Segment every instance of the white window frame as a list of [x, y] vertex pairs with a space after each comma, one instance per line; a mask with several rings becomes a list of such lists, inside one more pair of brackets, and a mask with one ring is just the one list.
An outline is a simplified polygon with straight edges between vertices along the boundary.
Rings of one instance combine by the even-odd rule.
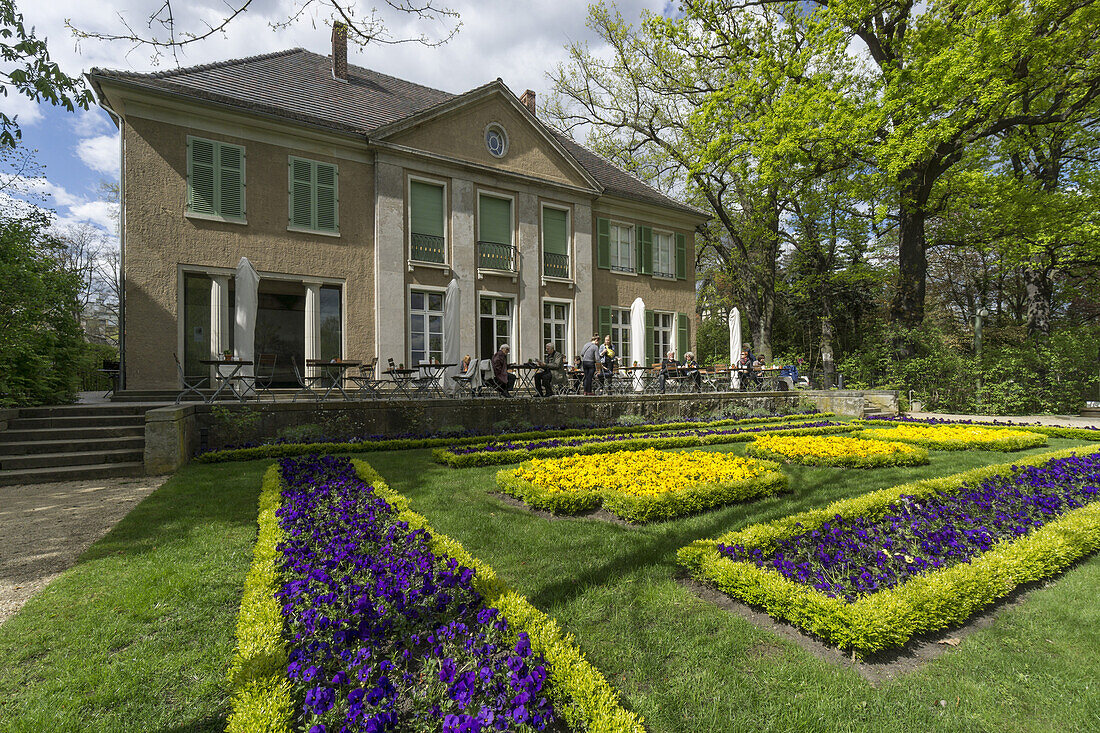
[[617, 307], [610, 307], [610, 313], [613, 317], [616, 313], [620, 322], [617, 324], [612, 322], [610, 326], [613, 332], [617, 328], [620, 333], [620, 338], [617, 340], [612, 332], [612, 347], [620, 359], [620, 364], [627, 366], [631, 365], [630, 356], [628, 352], [629, 340], [625, 347], [621, 337], [623, 332], [630, 334], [631, 329], [630, 314], [630, 310]]
[[[420, 267], [450, 271], [450, 222], [452, 210], [448, 184], [446, 180], [411, 173], [406, 175], [405, 192], [406, 248], [408, 270], [412, 271], [414, 267]], [[412, 230], [411, 225], [412, 215], [411, 184], [415, 181], [431, 185], [442, 186], [444, 207], [443, 218], [443, 263], [436, 263], [414, 260], [412, 256]]]
[[[673, 231], [653, 229], [653, 261], [651, 265], [652, 276], [658, 279], [672, 280], [676, 280], [675, 249], [675, 236]], [[658, 245], [658, 237], [668, 237], [668, 269], [662, 270], [658, 264], [660, 253]]]
[[[511, 349], [509, 360], [514, 363], [519, 363], [520, 358], [519, 351], [518, 297], [515, 293], [511, 293], [483, 290], [479, 290], [477, 294], [477, 307], [476, 316], [477, 320], [475, 353], [480, 353], [481, 337], [481, 323], [482, 315], [480, 311], [480, 304], [482, 297], [511, 300], [509, 338], [508, 343]], [[500, 344], [496, 339], [494, 328], [494, 353]], [[494, 320], [498, 317], [494, 314]]]
[[539, 322], [540, 344], [541, 354], [545, 355], [545, 325], [546, 321], [544, 311], [546, 305], [566, 305], [565, 333], [565, 349], [563, 353], [567, 359], [567, 363], [571, 365], [575, 355], [575, 309], [573, 301], [565, 299], [551, 298], [542, 298], [540, 303]]
[[[448, 305], [445, 297], [446, 287], [428, 286], [413, 284], [409, 284], [406, 289], [405, 322], [406, 352], [406, 364], [408, 368], [415, 368], [420, 365], [413, 359], [412, 335], [413, 315], [411, 297], [414, 292], [421, 292], [426, 294], [439, 294], [443, 296], [443, 309], [442, 313], [444, 320]], [[446, 333], [445, 325], [442, 334], [442, 347], [440, 351], [440, 362], [442, 362], [446, 351]], [[425, 347], [425, 356], [429, 361], [431, 357], [430, 349]], [[425, 310], [421, 312], [426, 314], [430, 311]]]
[[[677, 336], [677, 313], [665, 311], [654, 311], [654, 328], [653, 328], [655, 355], [657, 362], [662, 361], [666, 356], [668, 351], [674, 351], [678, 357], [681, 355], [676, 342]], [[664, 331], [668, 331], [668, 346], [657, 351], [657, 334]], [[663, 316], [668, 316], [670, 325], [667, 329], [658, 325], [659, 319]]]
[[[575, 270], [573, 219], [572, 207], [568, 205], [542, 202], [539, 211], [539, 229], [540, 275], [543, 282], [566, 282], [573, 285]], [[543, 210], [547, 208], [566, 212], [567, 253], [569, 274], [566, 278], [545, 275], [544, 253]]]
[[[615, 272], [636, 274], [638, 270], [638, 264], [636, 260], [636, 228], [633, 224], [614, 220], [609, 220], [609, 261], [610, 269]], [[629, 266], [625, 268], [621, 263], [616, 264], [617, 260], [621, 254], [621, 241], [612, 242], [611, 234], [614, 229], [626, 230], [629, 232], [627, 250], [628, 254]]]

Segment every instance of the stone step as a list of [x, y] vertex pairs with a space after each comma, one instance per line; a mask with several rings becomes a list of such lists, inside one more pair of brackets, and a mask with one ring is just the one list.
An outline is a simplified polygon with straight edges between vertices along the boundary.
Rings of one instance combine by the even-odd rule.
[[86, 404], [23, 408], [19, 412], [19, 418], [40, 418], [86, 416], [115, 415], [143, 415], [148, 410], [160, 405], [145, 403], [99, 403], [95, 404]]
[[56, 468], [132, 462], [141, 462], [143, 458], [143, 449], [115, 449], [113, 450], [100, 450], [51, 453], [42, 453], [12, 456], [0, 456], [0, 471], [40, 468]]
[[143, 426], [145, 422], [145, 414], [133, 414], [129, 415], [85, 415], [38, 417], [19, 417], [9, 421], [7, 430], [33, 430], [53, 428], [119, 427]]
[[1092, 407], [1086, 407], [1081, 410], [1080, 415], [1081, 417], [1096, 418], [1100, 418], [1100, 408]]
[[115, 438], [139, 436], [144, 436], [145, 427], [143, 423], [139, 425], [127, 426], [93, 427], [73, 428], [56, 428], [8, 430], [0, 432], [0, 443], [19, 442], [29, 442], [59, 440], [71, 440], [75, 441], [94, 438]]
[[6, 456], [40, 454], [45, 453], [61, 453], [74, 451], [81, 452], [100, 450], [104, 451], [125, 449], [143, 451], [144, 447], [144, 435], [139, 436], [95, 438], [76, 440], [20, 441], [12, 442], [0, 442], [0, 461]]
[[144, 464], [140, 462], [122, 462], [91, 465], [82, 465], [46, 468], [32, 468], [12, 470], [0, 470], [0, 485], [10, 485], [29, 484], [73, 480], [132, 477], [145, 475]]

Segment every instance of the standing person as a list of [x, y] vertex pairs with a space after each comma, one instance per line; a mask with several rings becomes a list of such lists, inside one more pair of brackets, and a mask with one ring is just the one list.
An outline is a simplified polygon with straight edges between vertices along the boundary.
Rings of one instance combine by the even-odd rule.
[[515, 376], [507, 371], [510, 348], [507, 344], [501, 344], [496, 352], [491, 358], [491, 363], [493, 370], [494, 385], [501, 394], [506, 397], [511, 397], [510, 392], [514, 384]]
[[539, 396], [553, 396], [555, 382], [557, 382], [559, 390], [563, 388], [565, 377], [565, 364], [564, 357], [561, 353], [557, 352], [553, 342], [548, 342], [545, 348], [546, 356], [545, 360], [538, 363], [540, 368], [536, 373], [534, 378], [536, 391]]
[[606, 335], [599, 349], [599, 356], [600, 376], [601, 388], [608, 394], [612, 393], [610, 387], [616, 356], [611, 344], [611, 335]]
[[675, 358], [675, 351], [670, 350], [662, 361], [658, 381], [658, 385], [660, 393], [665, 393], [667, 380], [668, 376], [679, 368], [679, 364]]
[[748, 382], [750, 378], [750, 373], [752, 366], [752, 360], [747, 349], [743, 349], [740, 358], [735, 366], [737, 373], [740, 387], [742, 391], [748, 390]]
[[688, 377], [694, 383], [694, 392], [701, 392], [701, 373], [697, 362], [693, 352], [685, 352], [685, 360], [682, 366]]
[[594, 334], [588, 343], [581, 348], [580, 355], [581, 364], [584, 375], [583, 380], [584, 395], [592, 395], [592, 383], [595, 375], [596, 365], [599, 355], [599, 349], [598, 344], [599, 338], [598, 334]]

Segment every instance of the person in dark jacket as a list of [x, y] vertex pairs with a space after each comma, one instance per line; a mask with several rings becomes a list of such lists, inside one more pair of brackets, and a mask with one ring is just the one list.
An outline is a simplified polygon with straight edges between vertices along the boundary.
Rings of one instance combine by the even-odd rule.
[[702, 376], [697, 361], [693, 352], [686, 352], [682, 368], [687, 377], [693, 382], [693, 388], [695, 392], [701, 392], [701, 388]]
[[539, 396], [552, 396], [554, 392], [554, 386], [556, 382], [559, 390], [564, 390], [565, 378], [565, 367], [564, 356], [556, 350], [553, 342], [548, 342], [545, 347], [546, 353], [545, 360], [539, 362], [539, 368], [534, 377], [536, 391]]
[[508, 361], [508, 355], [511, 348], [506, 344], [501, 344], [497, 352], [491, 358], [491, 363], [493, 370], [493, 377], [494, 385], [501, 394], [506, 397], [511, 397], [510, 393], [515, 381], [515, 376], [507, 371]]
[[678, 370], [679, 364], [675, 357], [675, 351], [669, 351], [666, 356], [662, 361], [658, 381], [658, 385], [660, 393], [665, 394], [667, 379], [670, 375]]
[[583, 383], [584, 395], [593, 395], [592, 387], [593, 379], [595, 375], [599, 352], [599, 336], [597, 334], [592, 336], [591, 340], [582, 347], [580, 351], [580, 357], [582, 369], [584, 374]]

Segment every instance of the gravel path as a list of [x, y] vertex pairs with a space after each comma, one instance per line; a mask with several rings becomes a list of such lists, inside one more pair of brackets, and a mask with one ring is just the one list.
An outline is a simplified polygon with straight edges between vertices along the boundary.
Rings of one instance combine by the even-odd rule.
[[166, 476], [76, 481], [14, 486], [0, 486], [0, 624], [15, 614], [27, 600], [73, 564], [88, 547], [104, 535], [135, 506], [166, 480]]
[[990, 422], [995, 421], [1005, 423], [1034, 424], [1062, 427], [1100, 427], [1100, 420], [1093, 418], [1074, 416], [1041, 415], [1019, 416], [1005, 416], [971, 415], [922, 412], [910, 412], [904, 414], [916, 418], [936, 418], [952, 420], [966, 420]]

